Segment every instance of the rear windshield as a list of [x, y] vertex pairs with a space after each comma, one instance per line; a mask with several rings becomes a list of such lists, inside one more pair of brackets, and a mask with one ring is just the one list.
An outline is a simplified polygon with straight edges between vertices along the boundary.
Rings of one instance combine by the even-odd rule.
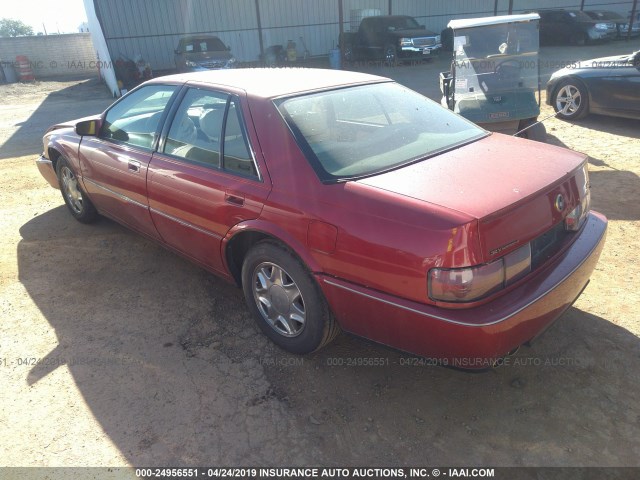
[[300, 146], [323, 182], [341, 181], [363, 177], [390, 170], [440, 153], [484, 137], [487, 132], [419, 94], [396, 83], [389, 82], [338, 89], [277, 100], [276, 104]]

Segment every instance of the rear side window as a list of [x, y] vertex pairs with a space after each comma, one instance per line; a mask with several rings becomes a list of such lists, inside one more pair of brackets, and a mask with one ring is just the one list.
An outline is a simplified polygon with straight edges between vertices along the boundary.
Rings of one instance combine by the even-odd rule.
[[243, 175], [257, 176], [257, 172], [252, 158], [243, 127], [242, 119], [239, 106], [236, 99], [231, 99], [229, 105], [224, 135], [224, 159], [223, 168], [228, 171]]
[[136, 90], [114, 105], [107, 113], [100, 132], [99, 137], [146, 149], [151, 149], [159, 132], [160, 120], [164, 111], [172, 96], [177, 90], [177, 86], [167, 85], [149, 85]]
[[163, 149], [164, 153], [192, 162], [245, 176], [258, 177], [258, 172], [250, 149], [238, 99], [227, 94], [192, 88], [186, 94], [177, 110], [173, 120]]

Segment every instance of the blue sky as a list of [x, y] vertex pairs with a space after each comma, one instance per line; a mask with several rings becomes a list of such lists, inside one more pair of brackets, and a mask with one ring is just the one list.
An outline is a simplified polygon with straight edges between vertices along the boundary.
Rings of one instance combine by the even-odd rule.
[[6, 18], [17, 19], [22, 21], [33, 28], [35, 33], [44, 32], [44, 27], [50, 33], [74, 33], [78, 32], [78, 26], [86, 20], [83, 0], [15, 0], [13, 1], [3, 0], [0, 12], [0, 18]]

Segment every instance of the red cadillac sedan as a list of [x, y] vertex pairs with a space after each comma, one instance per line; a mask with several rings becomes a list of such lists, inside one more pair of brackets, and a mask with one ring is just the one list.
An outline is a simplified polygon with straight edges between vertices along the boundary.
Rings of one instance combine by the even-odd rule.
[[61, 191], [69, 212], [79, 221], [89, 223], [102, 214], [182, 255], [242, 288], [250, 311], [265, 335], [285, 350], [301, 355], [328, 344], [342, 330], [456, 367], [478, 368], [487, 366], [540, 334], [572, 304], [586, 286], [604, 245], [607, 219], [591, 210], [586, 156], [569, 150], [486, 131], [411, 90], [385, 78], [352, 72], [306, 69], [241, 69], [166, 76], [146, 82], [114, 103], [104, 113], [51, 127], [44, 136], [44, 151], [36, 163], [46, 180]]

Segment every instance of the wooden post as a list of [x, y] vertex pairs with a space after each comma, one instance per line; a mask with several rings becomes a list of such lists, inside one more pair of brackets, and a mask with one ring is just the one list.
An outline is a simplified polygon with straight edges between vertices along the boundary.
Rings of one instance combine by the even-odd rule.
[[495, 0], [494, 3], [494, 16], [497, 16], [498, 8], [498, 0]]
[[585, 0], [581, 0], [580, 12], [581, 11], [583, 11], [584, 10], [584, 6]]
[[509, 0], [508, 14], [511, 15], [513, 12], [513, 0]]

